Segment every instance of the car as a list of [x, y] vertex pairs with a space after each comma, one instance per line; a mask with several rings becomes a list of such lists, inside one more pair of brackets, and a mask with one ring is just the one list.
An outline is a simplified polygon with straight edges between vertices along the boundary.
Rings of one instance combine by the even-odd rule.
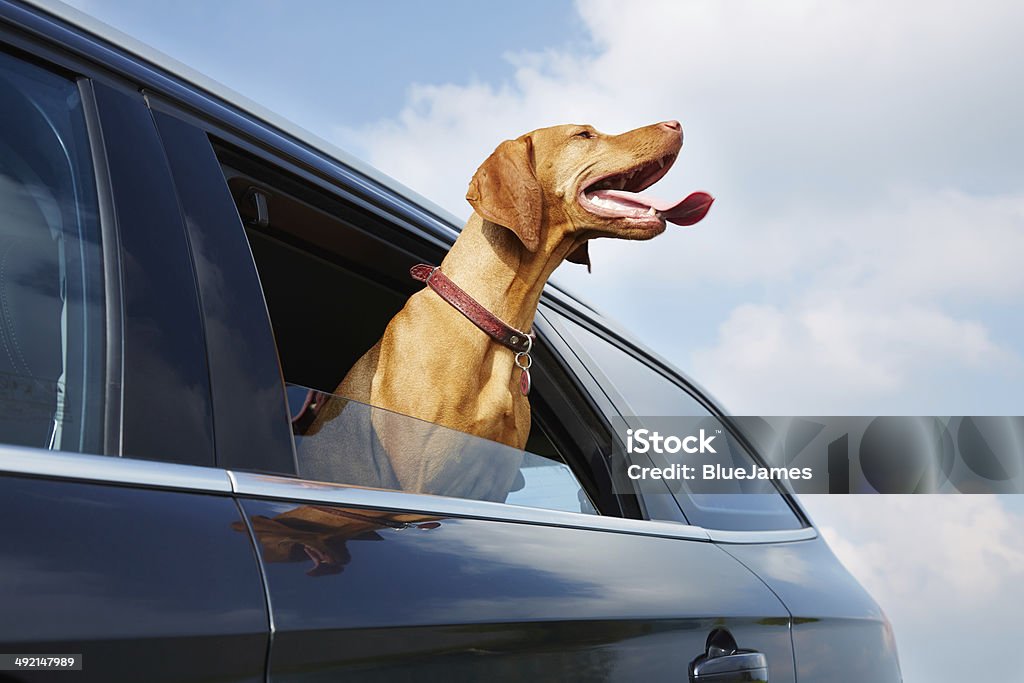
[[[0, 518], [4, 520], [0, 567], [0, 681], [51, 680], [54, 668], [76, 668], [75, 681], [292, 681], [426, 679], [896, 682], [901, 679], [893, 635], [882, 610], [836, 559], [792, 493], [782, 487], [758, 496], [695, 494], [662, 481], [630, 489], [612, 476], [623, 435], [612, 426], [625, 415], [708, 415], [729, 426], [729, 417], [700, 387], [575, 296], [549, 283], [537, 314], [532, 393], [534, 424], [525, 454], [466, 435], [447, 434], [480, 458], [522, 457], [518, 485], [502, 502], [372, 488], [355, 481], [321, 481], [303, 455], [310, 440], [333, 438], [330, 431], [303, 433], [302, 419], [318, 395], [331, 391], [418, 285], [406, 275], [415, 262], [438, 263], [458, 234], [458, 220], [393, 180], [163, 56], [61, 4], [0, 0], [0, 387]], [[735, 430], [736, 458], [758, 463], [757, 451]], [[339, 454], [358, 458], [358, 446], [338, 444]], [[351, 412], [372, 419], [373, 407], [355, 405]]]

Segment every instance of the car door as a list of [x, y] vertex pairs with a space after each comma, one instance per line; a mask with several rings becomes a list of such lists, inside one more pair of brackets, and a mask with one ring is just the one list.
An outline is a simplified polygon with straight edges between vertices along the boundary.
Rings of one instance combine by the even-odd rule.
[[[609, 494], [607, 437], [587, 395], [551, 352], [537, 369], [533, 402], [545, 427], [545, 440], [563, 460], [527, 454], [522, 487], [500, 502], [352, 486], [360, 482], [320, 480], [302, 474], [302, 457], [311, 436], [296, 437], [300, 463], [293, 443], [268, 442], [254, 447], [250, 463], [239, 450], [230, 477], [259, 551], [271, 609], [273, 634], [269, 663], [271, 681], [480, 679], [685, 680], [690, 663], [726, 641], [766, 656], [773, 681], [793, 681], [789, 612], [755, 575], [713, 543], [704, 531], [681, 522], [642, 520], [634, 496]], [[288, 146], [272, 134], [184, 112], [176, 103], [151, 96], [191, 235], [201, 232], [205, 251], [213, 234], [237, 245], [232, 259], [247, 258], [247, 274], [236, 259], [232, 278], [208, 278], [199, 272], [202, 301], [211, 296], [246, 306], [267, 298], [275, 331], [258, 315], [264, 329], [220, 326], [226, 340], [220, 353], [210, 346], [211, 377], [231, 393], [231, 380], [217, 369], [229, 349], [277, 347], [286, 358], [284, 378], [315, 375], [319, 339], [327, 335], [335, 352], [345, 344], [344, 334], [366, 337], [375, 333], [354, 324], [377, 314], [341, 316], [348, 326], [296, 335], [289, 326], [306, 325], [318, 308], [305, 305], [319, 288], [324, 251], [286, 278], [276, 273], [316, 238], [329, 246], [352, 222], [357, 224], [343, 256], [374, 254], [376, 264], [404, 258], [437, 258], [437, 248], [418, 242], [397, 211], [348, 181], [350, 171], [295, 163], [310, 151], [273, 152], [270, 143]], [[244, 399], [262, 402], [256, 413], [289, 434], [285, 389], [275, 363], [277, 388]], [[246, 439], [244, 411], [214, 403], [217, 444]], [[364, 306], [373, 287], [351, 275], [323, 306]], [[467, 450], [496, 462], [510, 454], [495, 444], [449, 433], [445, 438], [465, 440]], [[227, 187], [210, 139], [217, 144], [231, 182]], [[272, 259], [265, 251], [285, 237], [288, 241]], [[353, 456], [354, 446], [338, 443], [339, 456]], [[195, 257], [197, 270], [211, 266], [211, 258]], [[541, 346], [554, 334], [540, 323]], [[370, 268], [369, 257], [350, 266]]]
[[[796, 675], [799, 680], [898, 682], [901, 678], [892, 630], [881, 609], [835, 557], [810, 524], [794, 499], [779, 492], [772, 494], [698, 494], [683, 488], [673, 495], [687, 521], [705, 530], [714, 543], [758, 575], [784, 603], [792, 617]], [[567, 345], [608, 397], [611, 413], [620, 416], [713, 416], [724, 424], [729, 422], [709, 398], [658, 360], [633, 346], [615, 332], [564, 309], [548, 311]], [[738, 464], [754, 463], [754, 456], [737, 441], [731, 444]]]
[[[0, 652], [4, 653], [4, 681], [52, 680], [61, 674], [83, 681], [263, 681], [269, 634], [269, 617], [258, 563], [240, 511], [225, 470], [215, 470], [205, 346], [185, 233], [156, 130], [141, 93], [71, 52], [90, 47], [61, 26], [5, 2], [0, 5], [0, 337], [0, 525]], [[73, 672], [62, 674], [13, 664], [12, 655], [76, 655]]]

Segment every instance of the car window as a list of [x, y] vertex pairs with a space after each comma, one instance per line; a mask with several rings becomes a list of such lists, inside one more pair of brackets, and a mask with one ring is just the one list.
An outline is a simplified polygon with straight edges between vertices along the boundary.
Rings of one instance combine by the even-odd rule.
[[59, 450], [101, 453], [105, 343], [102, 268], [96, 188], [80, 93], [76, 83], [0, 52], [0, 200], [0, 442]]
[[569, 467], [555, 460], [421, 420], [327, 393], [289, 384], [288, 393], [296, 444], [296, 457], [299, 476], [306, 479], [520, 505], [525, 506], [597, 514]]
[[711, 414], [697, 399], [653, 368], [604, 338], [573, 322], [567, 322], [571, 334], [581, 343], [611, 384], [615, 387], [630, 414], [637, 416], [703, 416]]
[[[391, 318], [401, 309], [410, 293], [422, 287], [407, 275], [414, 258], [400, 246], [410, 246], [407, 235], [392, 225], [259, 162], [219, 148], [228, 185], [242, 218], [267, 304], [292, 412], [298, 474], [307, 479], [595, 514], [597, 509], [536, 419], [525, 451], [330, 394], [360, 357], [377, 342]], [[428, 472], [421, 477], [402, 470], [412, 457]], [[323, 403], [332, 417], [313, 419]]]
[[[663, 425], [662, 433], [672, 433], [673, 423], [679, 424], [678, 418], [706, 418], [705, 425], [709, 432], [720, 424], [718, 418], [686, 389], [639, 358], [590, 329], [559, 314], [562, 329], [598, 381], [608, 388], [612, 399], [630, 425], [642, 423], [646, 427]], [[673, 493], [689, 522], [709, 528], [728, 530], [760, 530], [801, 528], [802, 524], [784, 498], [771, 483], [763, 480], [730, 480], [691, 486], [685, 482], [675, 482]], [[722, 433], [714, 460], [725, 466], [746, 468], [759, 464], [730, 433]], [[671, 454], [663, 454], [657, 465], [671, 464], [675, 460]], [[691, 420], [686, 424], [701, 425], [700, 420]]]

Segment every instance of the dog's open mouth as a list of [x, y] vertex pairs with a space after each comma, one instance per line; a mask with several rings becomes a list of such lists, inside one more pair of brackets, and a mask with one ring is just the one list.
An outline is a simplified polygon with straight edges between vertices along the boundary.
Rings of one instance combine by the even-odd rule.
[[676, 154], [670, 154], [650, 162], [613, 174], [603, 176], [585, 186], [580, 193], [579, 200], [584, 209], [598, 216], [630, 219], [646, 222], [655, 221], [660, 224], [663, 220], [683, 226], [694, 225], [706, 216], [714, 200], [707, 192], [694, 192], [681, 201], [672, 203], [639, 194], [661, 179], [670, 169], [676, 158]]

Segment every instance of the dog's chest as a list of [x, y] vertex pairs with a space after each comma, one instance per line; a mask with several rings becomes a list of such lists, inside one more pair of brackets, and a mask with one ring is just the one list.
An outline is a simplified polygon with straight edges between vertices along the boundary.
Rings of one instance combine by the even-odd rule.
[[521, 391], [520, 380], [520, 370], [505, 359], [501, 359], [499, 354], [494, 354], [497, 356], [486, 379], [480, 382], [476, 396], [471, 405], [465, 406], [469, 414], [474, 414], [473, 424], [466, 430], [474, 434], [519, 448], [524, 446], [529, 433], [530, 421], [530, 405], [527, 396]]

